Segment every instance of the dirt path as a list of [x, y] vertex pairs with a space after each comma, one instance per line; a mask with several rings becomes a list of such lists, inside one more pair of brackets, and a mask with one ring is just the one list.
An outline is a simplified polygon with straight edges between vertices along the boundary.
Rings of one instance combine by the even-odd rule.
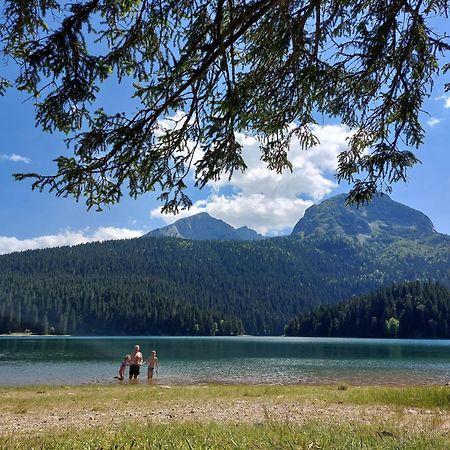
[[353, 423], [381, 425], [391, 423], [409, 430], [419, 431], [434, 430], [450, 434], [450, 413], [446, 411], [417, 409], [402, 409], [385, 406], [366, 406], [335, 404], [315, 402], [291, 402], [273, 399], [265, 400], [254, 398], [229, 402], [223, 400], [200, 402], [153, 401], [136, 409], [128, 405], [113, 408], [106, 406], [91, 408], [78, 407], [76, 403], [69, 409], [51, 409], [44, 411], [28, 410], [0, 413], [0, 434], [41, 432], [46, 429], [74, 427], [80, 428], [91, 427], [104, 427], [113, 428], [129, 421], [137, 423], [166, 423], [188, 421], [231, 423], [236, 422], [259, 423], [270, 421], [289, 422], [299, 424], [314, 421], [329, 423]]

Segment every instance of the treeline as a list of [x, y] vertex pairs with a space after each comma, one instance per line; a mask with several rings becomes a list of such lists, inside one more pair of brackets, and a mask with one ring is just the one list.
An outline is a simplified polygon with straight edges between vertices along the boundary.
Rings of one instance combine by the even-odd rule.
[[373, 293], [363, 296], [335, 305], [323, 305], [318, 308], [303, 314], [293, 320], [286, 326], [285, 335], [292, 336], [342, 337], [379, 338], [437, 338], [446, 339], [450, 338], [450, 289], [436, 282], [426, 282], [417, 281], [406, 283], [394, 283], [391, 287], [380, 289]]
[[0, 333], [28, 330], [37, 334], [120, 335], [236, 335], [244, 333], [242, 320], [214, 309], [205, 310], [191, 304], [173, 299], [165, 294], [154, 294], [154, 287], [159, 284], [158, 280], [147, 280], [147, 290], [141, 280], [136, 280], [131, 277], [116, 277], [113, 281], [107, 278], [99, 279], [87, 276], [80, 279], [68, 276], [59, 276], [54, 279], [37, 279], [17, 275], [9, 278], [8, 285], [3, 284], [4, 280], [0, 278]]
[[434, 278], [450, 285], [448, 241], [426, 242], [403, 241], [388, 247], [362, 245], [356, 241], [336, 236], [327, 236], [321, 239], [277, 238], [256, 242], [187, 241], [174, 238], [150, 238], [87, 244], [78, 246], [31, 251], [0, 256], [0, 333], [28, 330], [43, 333], [47, 331], [64, 334], [100, 334], [191, 335], [228, 334], [281, 335], [289, 319], [325, 303], [335, 303], [352, 296], [366, 293], [398, 280]]

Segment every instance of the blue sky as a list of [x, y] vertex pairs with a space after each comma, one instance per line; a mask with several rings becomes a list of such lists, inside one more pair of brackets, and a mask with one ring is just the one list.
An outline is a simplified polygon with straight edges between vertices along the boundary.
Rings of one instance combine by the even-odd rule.
[[[245, 175], [238, 174], [230, 182], [223, 180], [201, 191], [193, 189], [189, 191], [194, 204], [192, 209], [177, 216], [163, 217], [159, 211], [161, 205], [157, 199], [157, 193], [146, 195], [136, 200], [124, 196], [120, 204], [107, 208], [103, 212], [87, 211], [84, 202], [77, 203], [71, 198], [58, 198], [47, 192], [32, 192], [28, 181], [16, 182], [10, 174], [17, 172], [55, 173], [55, 166], [52, 159], [67, 152], [62, 135], [45, 133], [34, 127], [34, 109], [31, 101], [26, 101], [26, 96], [10, 91], [4, 98], [0, 97], [0, 204], [1, 210], [0, 233], [0, 254], [24, 249], [73, 244], [97, 240], [135, 237], [185, 216], [204, 211], [237, 227], [246, 225], [262, 233], [272, 235], [289, 233], [294, 225], [312, 203], [348, 190], [348, 186], [337, 186], [333, 177], [337, 154], [343, 149], [349, 130], [334, 121], [315, 129], [321, 143], [317, 148], [302, 153], [294, 141], [290, 155], [295, 171], [280, 176], [268, 171], [259, 160], [257, 145], [253, 139], [241, 135], [244, 146], [244, 156], [249, 167]], [[394, 185], [391, 198], [428, 214], [438, 232], [450, 234], [450, 154], [448, 150], [450, 138], [450, 95], [444, 93], [443, 86], [446, 80], [442, 78], [436, 84], [433, 94], [427, 101], [424, 108], [427, 112], [422, 118], [426, 134], [425, 144], [417, 151], [422, 163], [410, 171], [408, 182]], [[119, 97], [116, 87], [107, 87], [104, 97], [111, 108], [123, 109], [124, 96]]]

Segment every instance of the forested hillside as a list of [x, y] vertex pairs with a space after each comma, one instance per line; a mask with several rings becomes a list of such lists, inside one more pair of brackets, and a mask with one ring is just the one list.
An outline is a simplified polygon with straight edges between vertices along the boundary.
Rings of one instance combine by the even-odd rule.
[[392, 243], [364, 245], [345, 236], [297, 237], [274, 238], [256, 242], [191, 241], [172, 238], [151, 238], [106, 242], [4, 255], [0, 257], [0, 333], [28, 329], [37, 332], [45, 332], [53, 327], [56, 333], [85, 334], [222, 334], [248, 333], [253, 334], [281, 334], [290, 318], [325, 303], [336, 303], [355, 295], [367, 293], [396, 281], [433, 278], [450, 285], [450, 267], [449, 238], [436, 234], [420, 240], [398, 240]]
[[403, 338], [439, 338], [446, 339], [450, 338], [450, 289], [437, 283], [415, 281], [417, 282], [394, 284], [387, 288], [383, 288], [365, 296], [357, 297], [337, 305], [323, 305], [292, 320], [286, 327], [286, 335], [293, 336], [355, 337], [366, 338], [396, 337]]

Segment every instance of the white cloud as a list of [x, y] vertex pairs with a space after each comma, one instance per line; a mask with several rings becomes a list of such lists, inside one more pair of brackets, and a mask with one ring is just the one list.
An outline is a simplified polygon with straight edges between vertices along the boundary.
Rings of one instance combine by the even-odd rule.
[[[237, 228], [245, 225], [250, 227], [263, 234], [272, 233], [276, 234], [281, 231], [292, 227], [303, 214], [306, 209], [314, 203], [312, 201], [282, 197], [273, 197], [268, 200], [263, 194], [257, 194], [245, 195], [239, 192], [238, 194], [227, 196], [214, 194], [206, 200], [202, 200], [197, 202], [188, 210], [181, 211], [176, 217], [176, 219], [186, 217], [203, 212], [207, 212], [212, 216], [221, 219]], [[161, 217], [158, 210], [153, 210], [150, 214], [154, 217]], [[168, 222], [173, 222], [173, 216], [170, 218], [163, 216], [162, 218]]]
[[443, 100], [444, 102], [444, 108], [450, 108], [450, 94], [446, 94], [435, 98], [437, 101]]
[[427, 120], [427, 124], [431, 127], [433, 127], [441, 122], [441, 120], [437, 118], [433, 117], [431, 117]]
[[32, 161], [29, 158], [19, 155], [12, 153], [14, 154], [0, 154], [0, 160], [5, 160], [15, 162], [20, 162], [28, 164]]
[[446, 108], [450, 108], [450, 95], [449, 95], [445, 97], [444, 96], [445, 100], [444, 107]]
[[135, 238], [143, 235], [145, 231], [139, 230], [133, 230], [124, 228], [104, 227], [100, 227], [94, 233], [89, 233], [89, 230], [79, 231], [75, 231], [69, 230], [53, 235], [42, 236], [23, 240], [13, 237], [0, 236], [0, 254], [12, 253], [12, 252], [53, 247], [79, 245], [79, 244], [97, 241], [124, 239]]
[[[239, 134], [238, 139], [243, 145], [243, 157], [248, 167], [245, 173], [236, 172], [230, 182], [227, 177], [210, 184], [213, 193], [205, 200], [198, 201], [187, 211], [182, 211], [175, 219], [192, 215], [201, 212], [206, 212], [231, 224], [236, 227], [246, 225], [262, 233], [277, 234], [287, 229], [291, 229], [303, 214], [306, 208], [315, 201], [319, 201], [338, 186], [331, 178], [337, 166], [337, 157], [347, 146], [347, 139], [351, 133], [348, 128], [340, 125], [314, 126], [312, 130], [321, 143], [307, 151], [301, 150], [298, 140], [294, 139], [290, 147], [289, 158], [293, 166], [292, 173], [288, 171], [281, 174], [268, 170], [260, 159], [260, 152], [257, 139]], [[162, 215], [158, 207], [150, 212], [152, 217], [161, 219], [170, 224], [175, 218], [171, 215]]]

